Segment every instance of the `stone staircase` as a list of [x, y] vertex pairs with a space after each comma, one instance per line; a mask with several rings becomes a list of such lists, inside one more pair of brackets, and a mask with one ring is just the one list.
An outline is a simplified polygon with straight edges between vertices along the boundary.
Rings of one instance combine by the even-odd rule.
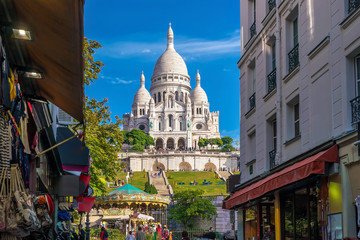
[[[162, 172], [161, 177], [151, 177], [151, 173], [149, 173], [149, 182], [154, 185], [158, 192], [158, 194], [163, 195], [170, 195], [169, 190], [167, 187], [167, 185], [164, 177]], [[153, 173], [158, 175], [159, 171], [154, 171]]]

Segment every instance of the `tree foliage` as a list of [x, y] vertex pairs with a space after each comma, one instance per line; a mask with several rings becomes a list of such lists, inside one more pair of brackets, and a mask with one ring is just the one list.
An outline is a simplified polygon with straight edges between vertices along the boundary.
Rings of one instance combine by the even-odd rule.
[[129, 132], [130, 131], [123, 131], [124, 139], [124, 143], [126, 143], [130, 145], [140, 145], [144, 147], [146, 146], [155, 145], [154, 140], [151, 136], [145, 134], [145, 132], [141, 130], [137, 129], [134, 129]]
[[102, 47], [97, 41], [86, 39], [88, 38], [84, 37], [83, 46], [84, 69], [84, 81], [85, 85], [89, 86], [92, 82], [93, 84], [96, 79], [98, 79], [98, 74], [100, 73], [101, 69], [104, 65], [101, 61], [95, 61], [93, 56], [95, 52], [95, 50], [100, 48]]
[[227, 136], [226, 136], [222, 138], [221, 139], [224, 145], [228, 144], [232, 144], [233, 143], [233, 139], [231, 137]]
[[150, 194], [157, 194], [158, 192], [154, 185], [149, 183], [150, 182], [146, 182], [145, 185], [145, 189], [144, 191]]
[[226, 144], [222, 147], [221, 152], [227, 152], [236, 151], [236, 149], [230, 144]]
[[182, 224], [184, 228], [191, 227], [193, 224], [193, 222], [196, 217], [199, 217], [204, 220], [210, 220], [217, 215], [217, 211], [215, 206], [211, 202], [208, 198], [201, 197], [203, 190], [186, 190], [188, 191], [179, 192], [174, 195], [173, 199], [176, 203], [173, 209], [170, 210], [171, 215], [168, 219], [173, 219], [177, 222]]
[[[119, 117], [115, 115], [115, 121], [112, 120], [109, 108], [106, 104], [108, 101], [106, 98], [100, 101], [86, 97], [85, 115], [86, 121], [86, 127], [85, 131], [86, 135], [86, 144], [90, 151], [92, 161], [90, 169], [90, 173], [91, 177], [90, 184], [94, 190], [96, 195], [100, 195], [106, 193], [106, 181], [114, 181], [118, 171], [121, 170], [121, 166], [118, 162], [118, 153], [120, 152], [123, 140], [123, 135], [120, 128], [121, 121]], [[99, 61], [95, 61], [93, 57], [94, 51], [102, 46], [96, 41], [85, 39], [84, 40], [84, 51], [83, 55], [84, 59], [84, 81], [86, 85], [89, 85], [97, 79], [102, 67], [104, 64]]]

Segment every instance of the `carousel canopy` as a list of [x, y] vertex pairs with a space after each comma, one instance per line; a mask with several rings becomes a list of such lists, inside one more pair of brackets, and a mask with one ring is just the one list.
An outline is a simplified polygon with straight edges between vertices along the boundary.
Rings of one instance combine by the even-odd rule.
[[127, 184], [123, 186], [114, 190], [109, 193], [108, 194], [108, 195], [123, 194], [127, 194], [131, 195], [132, 194], [136, 194], [140, 193], [141, 194], [150, 195], [150, 194], [145, 192], [145, 191], [139, 189], [129, 184]]

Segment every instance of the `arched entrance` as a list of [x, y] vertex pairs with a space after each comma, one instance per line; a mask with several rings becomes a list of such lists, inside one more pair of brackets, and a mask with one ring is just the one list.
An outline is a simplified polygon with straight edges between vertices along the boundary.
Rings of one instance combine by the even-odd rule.
[[214, 164], [210, 162], [209, 162], [205, 164], [204, 170], [207, 171], [216, 171], [217, 169], [215, 165], [216, 164]]
[[163, 140], [160, 138], [159, 137], [156, 141], [156, 145], [155, 143], [156, 149], [161, 149], [159, 148], [163, 149]]
[[185, 149], [185, 140], [182, 138], [181, 137], [178, 141], [178, 149], [182, 150]]
[[159, 171], [161, 167], [161, 170], [166, 170], [164, 164], [160, 163], [161, 162], [157, 162], [155, 163], [154, 163], [152, 168], [154, 172], [155, 171]]
[[187, 162], [181, 162], [179, 165], [179, 170], [182, 171], [191, 171], [192, 169], [191, 165]]
[[167, 149], [174, 149], [174, 139], [173, 138], [169, 138], [167, 141], [167, 146], [166, 144]]

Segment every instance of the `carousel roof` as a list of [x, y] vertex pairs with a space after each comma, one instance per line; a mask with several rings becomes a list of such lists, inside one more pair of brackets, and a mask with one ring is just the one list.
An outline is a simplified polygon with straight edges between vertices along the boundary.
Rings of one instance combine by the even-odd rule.
[[145, 191], [139, 189], [129, 184], [127, 184], [123, 186], [114, 190], [107, 194], [110, 196], [110, 195], [119, 194], [130, 194], [128, 195], [135, 194], [141, 194], [150, 195], [150, 194], [145, 192]]

